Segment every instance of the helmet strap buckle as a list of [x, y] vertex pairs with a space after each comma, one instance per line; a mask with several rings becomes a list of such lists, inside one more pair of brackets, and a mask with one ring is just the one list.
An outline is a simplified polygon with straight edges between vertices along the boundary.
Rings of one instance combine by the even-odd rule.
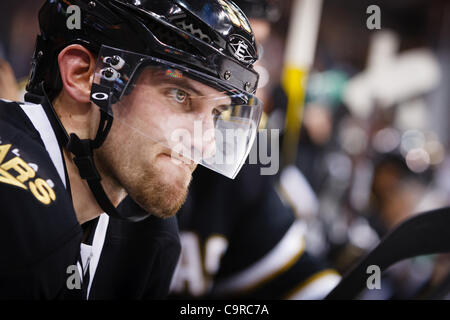
[[69, 141], [67, 145], [67, 149], [76, 156], [73, 159], [73, 160], [79, 171], [81, 178], [87, 180], [102, 180], [99, 173], [95, 166], [93, 158], [93, 150], [91, 140], [86, 139], [82, 140], [77, 135], [72, 133], [70, 136]]

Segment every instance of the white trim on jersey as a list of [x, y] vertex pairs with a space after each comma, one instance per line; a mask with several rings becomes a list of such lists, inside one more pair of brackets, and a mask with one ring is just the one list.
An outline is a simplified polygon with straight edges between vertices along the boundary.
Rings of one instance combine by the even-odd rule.
[[66, 187], [65, 171], [61, 152], [56, 136], [48, 118], [42, 106], [30, 103], [20, 104], [22, 109], [30, 120], [35, 128], [40, 134], [41, 138], [43, 141], [46, 149], [49, 154], [54, 165], [59, 175], [64, 186]]
[[104, 212], [99, 218], [99, 219], [93, 240], [92, 246], [91, 257], [89, 265], [89, 273], [90, 277], [87, 292], [87, 300], [89, 297], [90, 291], [94, 276], [99, 262], [105, 239], [109, 222], [109, 216]]
[[306, 229], [305, 224], [300, 221], [295, 221], [285, 235], [273, 249], [260, 260], [241, 272], [226, 279], [217, 284], [216, 288], [218, 294], [228, 294], [239, 291], [251, 289], [277, 273], [288, 267], [290, 263], [294, 262], [293, 259], [298, 258], [305, 251], [305, 244], [304, 237]]

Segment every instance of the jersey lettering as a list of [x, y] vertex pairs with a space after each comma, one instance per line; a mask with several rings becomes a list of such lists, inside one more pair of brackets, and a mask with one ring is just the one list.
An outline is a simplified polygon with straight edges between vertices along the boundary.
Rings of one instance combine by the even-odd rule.
[[38, 201], [45, 205], [49, 205], [56, 200], [56, 195], [54, 191], [47, 182], [40, 178], [33, 180], [36, 176], [36, 171], [21, 158], [17, 156], [10, 160], [3, 163], [6, 156], [11, 148], [11, 143], [6, 145], [0, 145], [0, 183], [11, 185], [25, 190], [29, 190]]
[[[193, 296], [200, 296], [206, 293], [211, 288], [212, 282], [211, 280], [219, 269], [220, 261], [228, 246], [228, 241], [222, 236], [218, 235], [214, 235], [208, 238], [203, 245], [197, 235], [192, 232], [181, 232], [180, 237], [182, 246], [182, 250], [178, 265], [173, 278], [172, 291], [177, 293], [188, 292]], [[202, 256], [202, 251], [205, 254]]]

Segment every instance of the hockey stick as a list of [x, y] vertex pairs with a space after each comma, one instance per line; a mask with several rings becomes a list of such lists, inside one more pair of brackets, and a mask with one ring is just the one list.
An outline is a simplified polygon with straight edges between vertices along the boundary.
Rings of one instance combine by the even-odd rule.
[[368, 266], [375, 265], [379, 267], [381, 271], [385, 270], [390, 266], [399, 261], [416, 256], [448, 252], [450, 252], [450, 208], [447, 207], [420, 214], [404, 222], [382, 240], [375, 249], [369, 253], [352, 269], [345, 275], [341, 281], [328, 295], [325, 300], [355, 299], [357, 295], [364, 287], [368, 278], [366, 271]]

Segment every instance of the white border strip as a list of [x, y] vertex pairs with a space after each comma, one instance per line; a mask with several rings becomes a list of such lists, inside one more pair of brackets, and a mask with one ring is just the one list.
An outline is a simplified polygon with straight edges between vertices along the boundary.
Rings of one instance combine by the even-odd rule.
[[25, 104], [20, 104], [21, 108], [26, 114], [32, 123], [35, 128], [40, 134], [41, 138], [43, 141], [46, 149], [49, 154], [54, 165], [59, 175], [64, 186], [66, 188], [66, 183], [64, 166], [60, 148], [55, 134], [53, 129], [41, 104], [40, 105], [27, 103]]
[[87, 292], [87, 299], [89, 299], [90, 290], [100, 258], [106, 236], [108, 226], [109, 222], [109, 216], [105, 213], [99, 216], [99, 220], [95, 232], [92, 245], [92, 257], [89, 266], [89, 273], [90, 277]]

